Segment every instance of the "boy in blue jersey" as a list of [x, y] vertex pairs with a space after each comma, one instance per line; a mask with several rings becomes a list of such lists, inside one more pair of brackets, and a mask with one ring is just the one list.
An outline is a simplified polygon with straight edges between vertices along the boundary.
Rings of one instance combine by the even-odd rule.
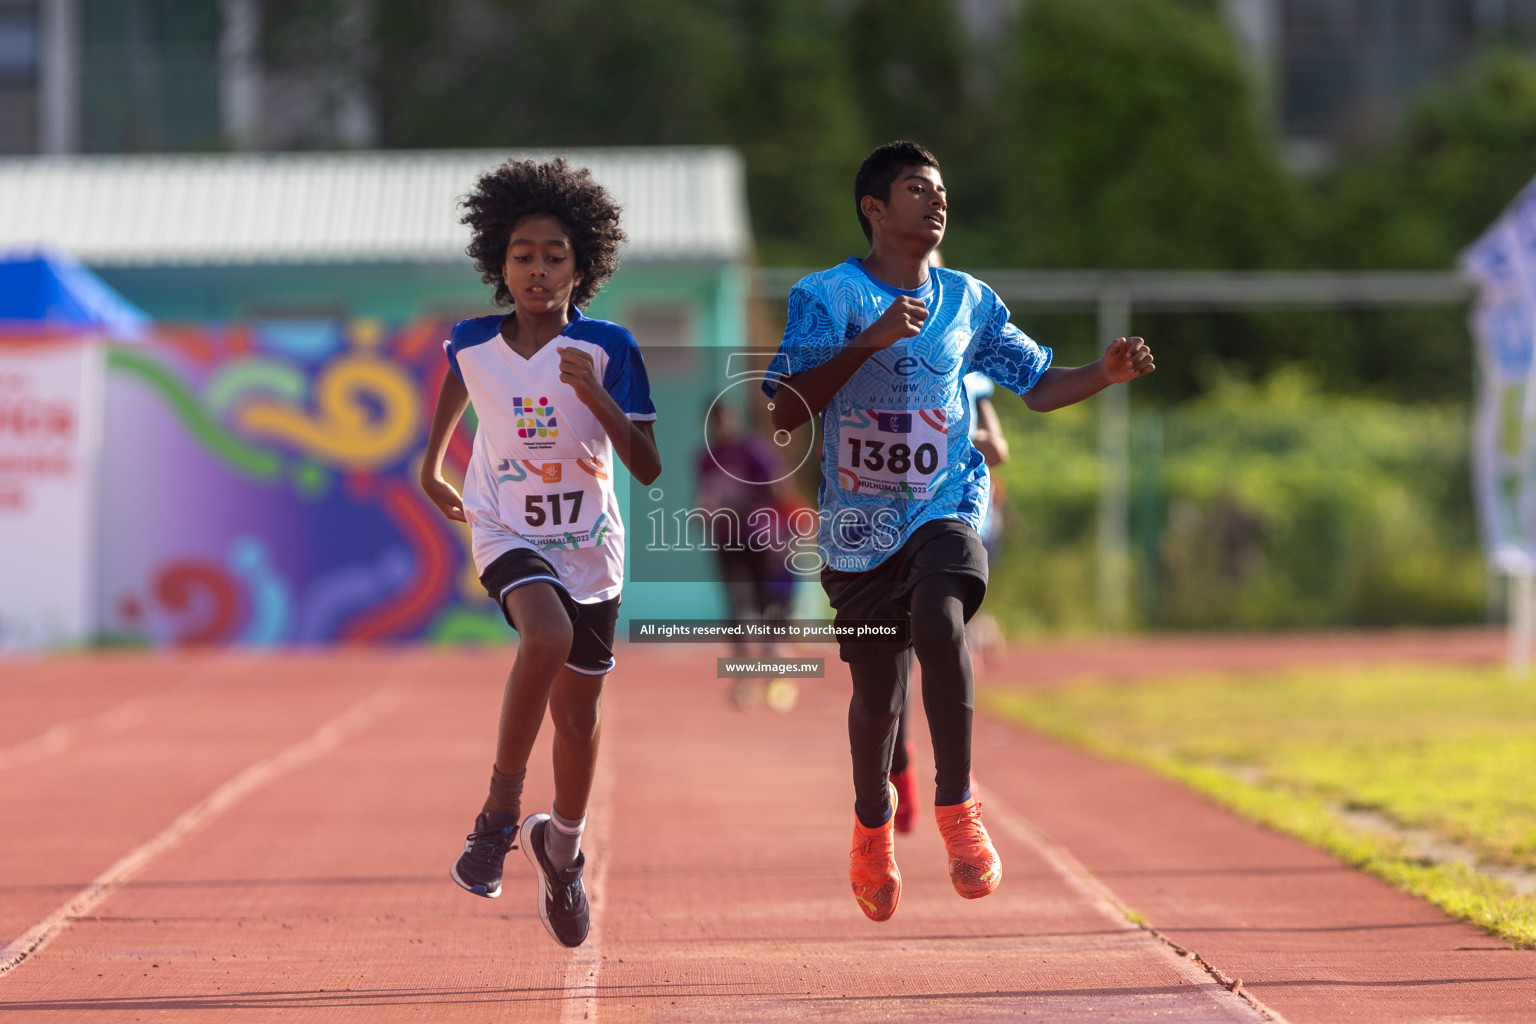
[[[599, 708], [604, 679], [614, 666], [612, 649], [622, 581], [623, 528], [613, 484], [615, 453], [640, 483], [650, 484], [661, 471], [652, 425], [656, 417], [640, 352], [628, 330], [579, 312], [617, 267], [619, 209], [586, 170], [575, 170], [559, 158], [545, 163], [512, 160], [482, 177], [464, 203], [473, 238], [467, 250], [498, 301], [513, 311], [459, 322], [445, 345], [449, 367], [438, 397], [421, 472], [422, 488], [448, 518], [469, 523], [476, 569], [487, 592], [519, 635], [519, 646], [503, 697], [490, 791], [450, 875], [464, 889], [487, 898], [499, 897], [505, 855], [519, 841], [538, 878], [537, 909], [549, 934], [568, 948], [582, 944], [589, 930], [589, 908], [581, 879], [586, 858], [580, 848], [601, 730]], [[532, 814], [519, 825], [526, 764], [547, 709], [552, 722], [555, 799], [550, 814]], [[453, 429], [471, 402], [479, 420], [462, 497], [442, 475], [442, 462]]]
[[977, 531], [988, 508], [990, 485], [984, 457], [969, 440], [964, 375], [975, 370], [1022, 396], [1031, 410], [1048, 411], [1086, 399], [1106, 387], [1153, 372], [1153, 357], [1141, 338], [1118, 338], [1095, 363], [1073, 368], [1051, 368], [1051, 354], [1009, 323], [1009, 311], [989, 287], [962, 272], [930, 266], [929, 256], [944, 237], [948, 202], [937, 159], [915, 142], [893, 142], [874, 150], [859, 169], [854, 188], [857, 216], [870, 244], [869, 254], [800, 280], [791, 292], [785, 336], [764, 384], [775, 429], [791, 430], [818, 414], [823, 434], [818, 549], [825, 562], [821, 579], [840, 626], [871, 620], [904, 620], [910, 634], [890, 643], [839, 639], [853, 682], [849, 727], [855, 791], [855, 825], [849, 877], [859, 906], [874, 921], [889, 920], [899, 902], [901, 879], [894, 857], [891, 764], [897, 718], [906, 698], [909, 646], [922, 666], [922, 695], [936, 759], [935, 811], [955, 890], [967, 899], [987, 896], [1001, 880], [1001, 866], [970, 790], [971, 725], [974, 685], [964, 629], [985, 595], [988, 559]]

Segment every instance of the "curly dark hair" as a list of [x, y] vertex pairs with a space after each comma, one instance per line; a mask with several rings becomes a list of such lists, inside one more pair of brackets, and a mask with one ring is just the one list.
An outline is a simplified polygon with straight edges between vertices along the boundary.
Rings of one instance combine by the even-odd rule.
[[618, 268], [618, 246], [627, 238], [619, 226], [620, 208], [585, 168], [572, 168], [562, 156], [545, 162], [511, 159], [481, 177], [460, 205], [466, 211], [460, 221], [471, 227], [472, 239], [465, 252], [473, 259], [483, 281], [494, 286], [497, 305], [512, 305], [512, 296], [504, 280], [503, 269], [512, 229], [527, 216], [543, 214], [553, 216], [563, 225], [571, 239], [577, 268], [584, 274], [573, 290], [572, 303], [584, 307]]

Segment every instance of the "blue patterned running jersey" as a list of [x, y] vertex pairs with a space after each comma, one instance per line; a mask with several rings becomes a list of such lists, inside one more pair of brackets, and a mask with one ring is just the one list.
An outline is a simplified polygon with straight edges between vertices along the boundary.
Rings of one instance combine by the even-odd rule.
[[1009, 310], [988, 286], [962, 272], [933, 267], [923, 288], [897, 290], [870, 275], [856, 258], [802, 279], [791, 292], [785, 335], [762, 388], [773, 400], [794, 400], [777, 394], [783, 379], [821, 365], [879, 318], [899, 295], [923, 299], [930, 313], [920, 333], [871, 356], [821, 412], [822, 446], [818, 550], [829, 566], [842, 571], [865, 571], [882, 563], [921, 525], [939, 519], [958, 519], [979, 530], [990, 501], [990, 481], [984, 459], [969, 440], [971, 414], [962, 378], [970, 371], [983, 372], [998, 385], [1023, 395], [1050, 365], [1051, 353], [1009, 323]]

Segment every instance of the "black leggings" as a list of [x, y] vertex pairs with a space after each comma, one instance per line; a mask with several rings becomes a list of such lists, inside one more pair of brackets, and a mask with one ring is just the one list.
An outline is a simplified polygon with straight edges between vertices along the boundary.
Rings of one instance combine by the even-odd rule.
[[[936, 789], [943, 794], [963, 794], [969, 787], [974, 680], [965, 634], [964, 595], [973, 582], [963, 576], [940, 574], [925, 577], [912, 589], [910, 604], [913, 649], [922, 668], [922, 697], [934, 749]], [[854, 688], [848, 716], [857, 813], [866, 828], [879, 826], [891, 815], [887, 786], [899, 718], [907, 698], [910, 659], [906, 650], [849, 661]]]

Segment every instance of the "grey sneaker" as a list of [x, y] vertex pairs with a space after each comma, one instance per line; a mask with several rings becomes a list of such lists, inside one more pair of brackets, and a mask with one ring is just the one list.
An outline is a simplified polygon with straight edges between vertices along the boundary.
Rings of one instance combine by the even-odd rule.
[[579, 853], [574, 863], [563, 871], [555, 871], [545, 852], [545, 834], [550, 819], [548, 814], [533, 814], [525, 820], [519, 834], [523, 852], [539, 876], [538, 905], [540, 918], [549, 934], [562, 945], [568, 947], [580, 946], [588, 935], [590, 920], [589, 907], [581, 879], [585, 861], [585, 853]]
[[450, 875], [455, 882], [469, 892], [487, 898], [497, 898], [500, 894], [504, 859], [508, 851], [516, 846], [518, 826], [515, 814], [503, 812], [482, 812], [475, 820], [474, 830], [466, 837], [464, 852], [450, 869]]

